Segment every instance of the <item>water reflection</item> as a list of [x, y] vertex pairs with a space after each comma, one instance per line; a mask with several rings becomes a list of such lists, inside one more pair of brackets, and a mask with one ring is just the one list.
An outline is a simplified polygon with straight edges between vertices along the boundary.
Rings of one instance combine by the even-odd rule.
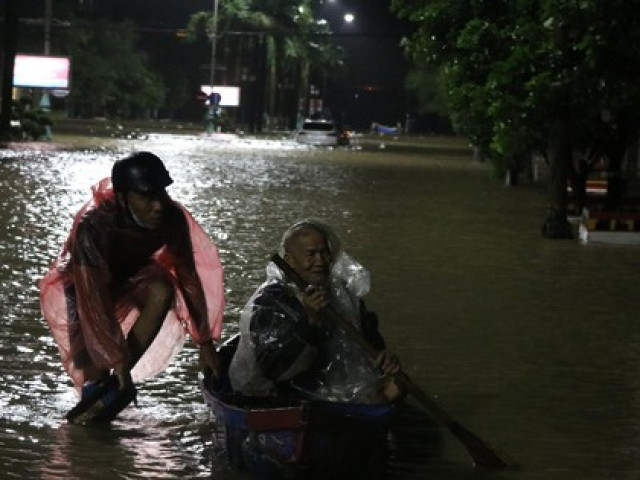
[[218, 244], [224, 268], [228, 303], [225, 336], [235, 331], [239, 310], [263, 276], [263, 268], [286, 225], [309, 214], [324, 218], [342, 232], [348, 251], [370, 268], [373, 278], [370, 306], [379, 313], [387, 340], [401, 356], [408, 373], [416, 383], [438, 396], [438, 402], [464, 425], [517, 459], [522, 470], [483, 476], [472, 471], [466, 451], [446, 431], [433, 456], [427, 436], [418, 429], [393, 460], [392, 478], [590, 479], [639, 477], [640, 473], [640, 416], [638, 412], [640, 344], [637, 247], [599, 246], [541, 239], [538, 233], [544, 209], [544, 191], [528, 188], [508, 191], [489, 179], [488, 166], [474, 163], [460, 150], [439, 149], [437, 156], [361, 150], [323, 150], [303, 148], [289, 141], [214, 141], [200, 137], [158, 135], [143, 141], [106, 141], [100, 146], [58, 150], [49, 144], [32, 150], [0, 149], [0, 287], [4, 327], [0, 332], [0, 467], [8, 478], [244, 478], [228, 468], [212, 436], [212, 425], [196, 384], [195, 349], [190, 344], [166, 373], [140, 386], [140, 409], [130, 409], [108, 429], [84, 429], [66, 425], [62, 419], [76, 399], [59, 364], [57, 351], [40, 316], [36, 283], [60, 249], [77, 208], [86, 201], [90, 185], [109, 174], [113, 161], [134, 149], [152, 150], [164, 159], [175, 181], [169, 191], [189, 208]]
[[[39, 462], [40, 467], [39, 478], [60, 479], [113, 478], [123, 474], [129, 474], [128, 478], [207, 478], [211, 476], [211, 467], [196, 460], [202, 458], [207, 444], [206, 438], [195, 425], [158, 425], [146, 423], [144, 418], [133, 418], [124, 423], [119, 422], [110, 427], [98, 428], [86, 428], [64, 424], [54, 430], [54, 440], [46, 462]], [[199, 420], [207, 426], [207, 420], [197, 416], [190, 421]], [[98, 452], [94, 448], [97, 444], [100, 448]], [[95, 460], [99, 452], [100, 461]]]

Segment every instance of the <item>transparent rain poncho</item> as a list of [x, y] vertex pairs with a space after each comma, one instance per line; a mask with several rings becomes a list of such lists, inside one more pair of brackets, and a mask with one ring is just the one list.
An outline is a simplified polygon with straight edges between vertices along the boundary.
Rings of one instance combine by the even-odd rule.
[[[284, 276], [276, 264], [268, 263], [267, 268], [267, 279], [256, 291], [242, 311], [240, 323], [241, 339], [230, 369], [230, 375], [233, 388], [247, 395], [276, 395], [281, 384], [292, 386], [310, 396], [326, 400], [371, 403], [380, 402], [378, 391], [385, 379], [369, 357], [339, 329], [327, 323], [321, 328], [309, 325], [301, 300], [302, 294]], [[362, 299], [369, 292], [370, 284], [369, 272], [344, 251], [336, 252], [333, 244], [334, 259], [328, 284], [332, 307], [357, 328], [378, 349], [384, 349], [384, 342], [377, 329], [377, 319], [372, 312], [367, 312]]]

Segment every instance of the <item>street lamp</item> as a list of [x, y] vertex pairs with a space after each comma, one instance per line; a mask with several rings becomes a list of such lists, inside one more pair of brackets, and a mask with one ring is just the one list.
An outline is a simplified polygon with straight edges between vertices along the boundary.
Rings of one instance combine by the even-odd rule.
[[[354, 13], [345, 9], [337, 0], [319, 0], [315, 9], [314, 15], [319, 17], [316, 21], [317, 25], [326, 29], [331, 36], [335, 36], [348, 35], [352, 29], [356, 17]], [[320, 97], [321, 93], [314, 85], [310, 85], [310, 88], [306, 96], [306, 105], [308, 112], [313, 113], [323, 110], [323, 98]], [[326, 72], [315, 72], [312, 76], [321, 78], [315, 78], [321, 82], [322, 90], [322, 95], [326, 100], [328, 85], [327, 76]]]
[[[325, 14], [332, 18], [332, 22], [339, 22], [340, 15], [338, 10], [344, 10], [337, 0], [319, 0], [319, 5], [324, 10]], [[342, 21], [346, 24], [350, 24], [354, 22], [356, 17], [353, 12], [348, 11], [342, 14]], [[321, 18], [320, 21], [324, 21], [324, 23], [328, 23], [326, 19]]]

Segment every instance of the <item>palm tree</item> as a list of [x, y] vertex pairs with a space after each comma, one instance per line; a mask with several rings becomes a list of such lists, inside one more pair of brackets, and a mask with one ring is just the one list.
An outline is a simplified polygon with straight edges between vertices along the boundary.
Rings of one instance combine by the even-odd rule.
[[287, 39], [285, 45], [286, 51], [285, 62], [290, 62], [284, 66], [298, 70], [299, 79], [298, 86], [298, 109], [305, 113], [309, 111], [309, 92], [311, 75], [315, 72], [320, 72], [324, 75], [337, 69], [343, 65], [344, 51], [333, 43], [331, 37], [332, 33], [327, 23], [315, 18], [307, 1], [304, 6], [300, 6], [293, 18], [297, 26], [298, 35]]
[[[250, 51], [260, 48], [259, 76], [264, 93], [260, 108], [271, 118], [282, 116], [295, 116], [299, 109], [306, 110], [308, 105], [309, 78], [312, 69], [328, 71], [341, 64], [342, 52], [332, 44], [328, 27], [314, 18], [309, 0], [220, 0], [220, 24], [217, 30], [226, 41], [225, 47], [236, 64], [231, 69], [235, 74], [235, 78], [227, 77], [229, 81], [238, 82], [240, 73], [256, 63]], [[194, 36], [198, 31], [202, 32], [211, 21], [211, 12], [199, 12], [191, 17], [188, 29]], [[290, 95], [278, 95], [278, 84], [296, 84], [296, 94], [292, 103]], [[233, 44], [228, 40], [234, 38]]]

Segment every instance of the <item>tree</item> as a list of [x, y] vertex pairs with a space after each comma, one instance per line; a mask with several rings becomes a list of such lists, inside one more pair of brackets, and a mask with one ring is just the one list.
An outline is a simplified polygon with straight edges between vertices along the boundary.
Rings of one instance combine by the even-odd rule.
[[611, 178], [608, 199], [609, 209], [619, 205], [621, 194], [621, 165], [628, 145], [637, 134], [640, 86], [636, 80], [640, 71], [640, 13], [625, 0], [498, 0], [490, 2], [462, 0], [393, 0], [393, 7], [397, 14], [416, 23], [418, 29], [408, 42], [408, 52], [415, 63], [435, 69], [445, 90], [450, 113], [457, 129], [488, 154], [499, 170], [519, 171], [533, 152], [539, 152], [550, 161], [549, 202], [543, 234], [549, 237], [567, 238], [571, 233], [567, 220], [567, 177], [582, 178], [595, 162], [604, 157], [608, 160]]
[[63, 47], [65, 51], [73, 60], [72, 87], [69, 99], [75, 106], [76, 113], [84, 117], [107, 116], [123, 118], [132, 118], [144, 116], [147, 111], [158, 108], [164, 101], [165, 88], [160, 78], [148, 68], [143, 54], [135, 50], [135, 26], [132, 22], [115, 23], [100, 21], [91, 24], [90, 28], [77, 28], [70, 31]]
[[[234, 35], [235, 51], [243, 54], [231, 56], [237, 60], [245, 57], [244, 67], [236, 68], [237, 72], [256, 62], [253, 55], [246, 56], [251, 50], [261, 49], [260, 55], [262, 59], [263, 70], [259, 72], [264, 86], [264, 110], [271, 118], [286, 115], [294, 115], [298, 108], [298, 103], [306, 104], [307, 100], [309, 78], [313, 71], [329, 71], [340, 66], [343, 55], [340, 50], [332, 43], [328, 26], [315, 20], [308, 0], [299, 1], [295, 0], [231, 0], [220, 3], [220, 23], [218, 31], [222, 38], [228, 38], [234, 33], [246, 36], [251, 45], [248, 49], [248, 43], [238, 42]], [[211, 21], [211, 12], [199, 12], [191, 16], [188, 27], [192, 41], [203, 34]], [[295, 96], [279, 94], [278, 84], [293, 84], [299, 86]]]

